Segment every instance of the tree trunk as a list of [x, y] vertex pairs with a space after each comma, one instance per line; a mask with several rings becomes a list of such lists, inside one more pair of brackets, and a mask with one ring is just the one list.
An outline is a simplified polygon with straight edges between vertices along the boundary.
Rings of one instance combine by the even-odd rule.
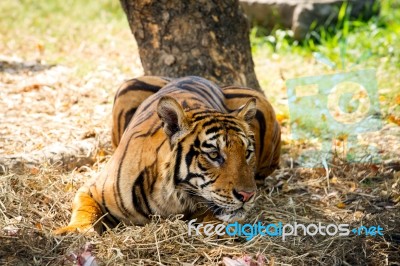
[[238, 0], [120, 0], [122, 7], [127, 15], [130, 27], [138, 44], [141, 61], [146, 75], [155, 75], [173, 77], [180, 77], [190, 75], [201, 76], [215, 82], [221, 86], [228, 85], [236, 85], [249, 87], [261, 91], [260, 87], [255, 74], [251, 53], [249, 37], [249, 24], [239, 7]]

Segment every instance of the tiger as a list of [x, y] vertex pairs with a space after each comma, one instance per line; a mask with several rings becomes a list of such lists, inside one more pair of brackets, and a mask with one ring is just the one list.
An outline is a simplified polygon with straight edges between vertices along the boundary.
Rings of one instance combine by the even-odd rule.
[[257, 184], [279, 167], [281, 140], [281, 131], [273, 108], [263, 93], [246, 87], [230, 86], [221, 87], [206, 79], [195, 76], [172, 78], [152, 76], [144, 76], [124, 82], [115, 95], [112, 116], [112, 141], [115, 151], [100, 174], [89, 179], [77, 192], [74, 198], [70, 223], [66, 226], [55, 230], [55, 234], [93, 229], [101, 233], [104, 224], [143, 225], [151, 221], [151, 217], [155, 215], [166, 218], [180, 214], [187, 220], [194, 217], [204, 221], [234, 222], [243, 220], [255, 203]]

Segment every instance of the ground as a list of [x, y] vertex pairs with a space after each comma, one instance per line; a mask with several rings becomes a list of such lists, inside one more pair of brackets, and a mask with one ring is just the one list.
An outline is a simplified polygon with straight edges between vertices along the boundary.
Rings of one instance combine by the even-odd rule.
[[[99, 264], [116, 265], [181, 265], [221, 265], [224, 257], [235, 258], [246, 256], [263, 258], [266, 265], [400, 265], [400, 259], [400, 109], [400, 1], [383, 1], [382, 16], [366, 23], [341, 20], [335, 33], [323, 32], [310, 36], [302, 43], [293, 42], [289, 32], [277, 30], [267, 36], [262, 35], [260, 29], [253, 29], [251, 38], [257, 75], [265, 93], [275, 107], [283, 132], [282, 167], [271, 176], [259, 188], [257, 203], [247, 222], [262, 221], [266, 223], [296, 223], [350, 224], [350, 228], [362, 226], [380, 226], [384, 228], [383, 236], [290, 236], [285, 241], [277, 237], [256, 237], [248, 242], [241, 238], [220, 240], [201, 236], [188, 236], [187, 223], [174, 216], [167, 220], [154, 219], [152, 223], [142, 227], [135, 226], [113, 229], [100, 236], [91, 234], [59, 236], [52, 235], [51, 231], [66, 224], [70, 218], [71, 204], [75, 191], [90, 177], [98, 173], [112, 153], [110, 141], [111, 113], [113, 94], [123, 80], [141, 75], [142, 71], [136, 47], [123, 13], [116, 1], [104, 0], [86, 3], [78, 0], [39, 2], [38, 1], [2, 1], [0, 5], [3, 15], [0, 22], [0, 156], [31, 154], [55, 143], [68, 144], [78, 140], [94, 138], [93, 163], [67, 170], [57, 165], [43, 164], [21, 173], [7, 172], [0, 176], [0, 265], [73, 265], [74, 255], [80, 255], [85, 244], [91, 243], [91, 254]], [[291, 138], [286, 82], [294, 78], [358, 70], [367, 68], [375, 69], [379, 95], [382, 129], [360, 136], [363, 141], [375, 145], [381, 160], [350, 163], [341, 152], [345, 137], [335, 140], [333, 158], [320, 167], [304, 168], [298, 155], [316, 144], [311, 140], [295, 140]]]

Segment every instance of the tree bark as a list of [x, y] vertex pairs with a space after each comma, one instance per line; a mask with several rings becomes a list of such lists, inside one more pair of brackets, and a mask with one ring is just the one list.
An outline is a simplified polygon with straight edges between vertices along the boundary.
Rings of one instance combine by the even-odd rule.
[[239, 7], [238, 0], [119, 0], [127, 16], [131, 30], [138, 44], [141, 61], [146, 75], [153, 75], [173, 77], [179, 77], [191, 75], [201, 76], [215, 82], [220, 86], [231, 85], [246, 86], [261, 91], [254, 70], [254, 64], [252, 60], [249, 37], [249, 23]]

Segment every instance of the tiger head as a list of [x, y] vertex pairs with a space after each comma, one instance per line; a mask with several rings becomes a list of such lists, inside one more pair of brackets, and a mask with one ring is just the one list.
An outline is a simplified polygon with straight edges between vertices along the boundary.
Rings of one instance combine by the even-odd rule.
[[171, 175], [177, 188], [181, 188], [187, 197], [195, 198], [197, 203], [205, 203], [207, 207], [214, 212], [214, 216], [222, 221], [233, 222], [243, 219], [248, 211], [254, 204], [256, 185], [254, 176], [256, 167], [254, 134], [250, 131], [250, 124], [256, 113], [256, 99], [251, 99], [243, 106], [229, 114], [202, 109], [198, 109], [185, 112], [176, 100], [167, 96], [160, 98], [157, 110], [164, 130], [169, 140], [172, 152], [168, 161], [170, 177]]

